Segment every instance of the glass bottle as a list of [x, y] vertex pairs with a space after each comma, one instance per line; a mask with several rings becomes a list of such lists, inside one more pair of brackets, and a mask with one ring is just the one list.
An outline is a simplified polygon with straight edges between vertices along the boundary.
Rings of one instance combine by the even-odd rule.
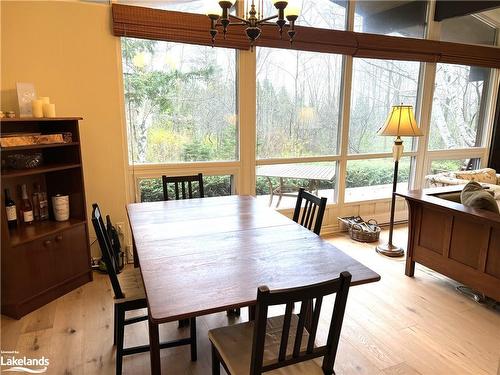
[[39, 211], [40, 220], [45, 220], [49, 219], [49, 208], [47, 196], [47, 193], [41, 190], [40, 184], [37, 184], [38, 201]]
[[22, 195], [21, 210], [23, 221], [26, 224], [32, 224], [34, 220], [33, 208], [27, 193], [27, 188], [26, 184], [21, 184]]
[[11, 230], [17, 227], [17, 211], [16, 206], [14, 201], [11, 197], [9, 189], [5, 189], [5, 204], [8, 226]]

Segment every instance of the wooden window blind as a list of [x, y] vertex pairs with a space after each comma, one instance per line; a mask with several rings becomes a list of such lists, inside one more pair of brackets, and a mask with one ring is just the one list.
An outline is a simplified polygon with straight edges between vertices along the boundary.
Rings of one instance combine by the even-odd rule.
[[[257, 42], [258, 46], [350, 55], [355, 57], [430, 62], [437, 62], [500, 68], [500, 48], [429, 40], [408, 38], [298, 26], [296, 36], [292, 46], [285, 37], [281, 40], [275, 26], [264, 26], [262, 35]], [[213, 45], [209, 34], [210, 20], [205, 15], [163, 10], [118, 4], [112, 4], [113, 32], [115, 36], [141, 38], [202, 45]], [[250, 44], [245, 34], [243, 26], [231, 26], [225, 40], [220, 32], [214, 46], [244, 50], [250, 49]]]

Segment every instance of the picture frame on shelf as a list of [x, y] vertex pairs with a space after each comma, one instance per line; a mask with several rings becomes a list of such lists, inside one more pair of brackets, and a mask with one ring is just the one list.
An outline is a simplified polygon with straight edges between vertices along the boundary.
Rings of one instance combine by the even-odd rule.
[[36, 98], [35, 87], [33, 83], [24, 83], [18, 82], [16, 84], [18, 100], [19, 110], [19, 118], [33, 117], [32, 110], [32, 101]]

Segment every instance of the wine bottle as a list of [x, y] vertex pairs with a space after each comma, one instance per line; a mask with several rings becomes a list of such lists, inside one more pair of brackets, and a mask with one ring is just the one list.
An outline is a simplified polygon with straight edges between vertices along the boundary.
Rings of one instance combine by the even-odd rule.
[[26, 184], [22, 184], [21, 188], [22, 190], [22, 197], [21, 210], [23, 218], [23, 222], [26, 224], [32, 224], [34, 220], [33, 210], [32, 205], [28, 197], [27, 188]]
[[8, 226], [11, 230], [17, 227], [17, 211], [15, 203], [13, 199], [11, 198], [9, 189], [5, 189], [5, 205], [7, 217]]
[[39, 191], [40, 189], [39, 184], [35, 183], [34, 186], [35, 188], [32, 194], [32, 198], [33, 212], [35, 222], [40, 220], [40, 215], [39, 196]]
[[45, 220], [49, 219], [49, 208], [47, 196], [47, 193], [42, 191], [39, 184], [37, 184], [38, 201], [39, 213], [39, 219], [41, 220]]

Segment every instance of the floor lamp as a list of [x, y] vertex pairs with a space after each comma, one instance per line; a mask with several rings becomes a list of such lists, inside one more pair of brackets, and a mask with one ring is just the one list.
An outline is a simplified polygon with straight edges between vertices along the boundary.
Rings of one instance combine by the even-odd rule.
[[391, 111], [383, 127], [380, 128], [377, 134], [381, 136], [391, 136], [395, 137], [393, 149], [394, 169], [392, 196], [389, 234], [388, 243], [382, 244], [376, 247], [377, 252], [386, 256], [395, 257], [399, 257], [404, 255], [404, 250], [400, 247], [396, 246], [392, 243], [393, 237], [394, 218], [395, 208], [395, 194], [397, 186], [399, 160], [401, 159], [404, 150], [402, 136], [411, 137], [421, 136], [423, 135], [416, 122], [412, 106], [400, 105], [392, 107]]

